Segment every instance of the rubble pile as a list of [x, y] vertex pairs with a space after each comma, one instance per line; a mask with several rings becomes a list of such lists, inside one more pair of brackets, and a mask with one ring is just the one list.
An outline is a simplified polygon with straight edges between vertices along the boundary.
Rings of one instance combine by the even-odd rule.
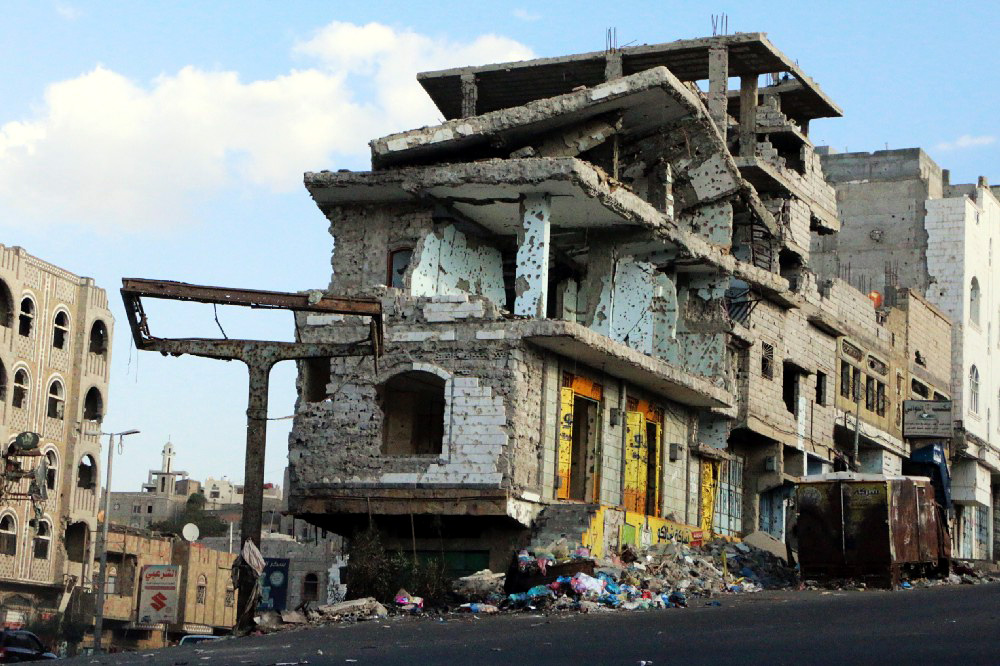
[[[628, 547], [620, 554], [594, 560], [582, 547], [572, 552], [566, 560], [560, 560], [554, 553], [566, 552], [561, 544], [553, 544], [549, 552], [531, 553], [522, 549], [507, 576], [504, 596], [495, 591], [482, 594], [496, 584], [496, 574], [485, 571], [460, 580], [456, 590], [474, 590], [477, 596], [465, 605], [482, 602], [504, 609], [537, 608], [590, 611], [600, 608], [633, 610], [655, 608], [686, 607], [693, 597], [709, 598], [722, 593], [754, 592], [767, 588], [784, 588], [797, 584], [797, 574], [772, 553], [743, 543], [735, 543], [719, 539], [698, 547], [674, 542], [658, 544], [639, 553]], [[535, 583], [523, 590], [525, 581]]]

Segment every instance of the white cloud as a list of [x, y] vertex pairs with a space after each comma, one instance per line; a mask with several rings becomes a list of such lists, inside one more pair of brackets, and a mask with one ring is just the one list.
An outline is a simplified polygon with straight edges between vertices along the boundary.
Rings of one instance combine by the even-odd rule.
[[83, 15], [81, 10], [68, 4], [57, 2], [55, 5], [55, 10], [59, 17], [68, 21], [74, 21]]
[[516, 18], [523, 21], [531, 22], [539, 20], [542, 16], [540, 14], [531, 12], [522, 8], [517, 8], [512, 11], [512, 15]]
[[996, 141], [997, 137], [990, 135], [984, 135], [976, 136], [965, 134], [952, 141], [939, 142], [936, 146], [937, 150], [944, 151], [958, 150], [962, 149], [978, 147], [992, 144]]
[[31, 119], [0, 120], [0, 223], [19, 224], [79, 225], [106, 232], [173, 226], [190, 217], [198, 201], [227, 187], [241, 185], [282, 192], [301, 187], [302, 171], [365, 165], [369, 154], [367, 140], [386, 133], [435, 122], [440, 116], [415, 79], [416, 71], [531, 57], [530, 50], [516, 41], [488, 34], [466, 42], [451, 42], [375, 23], [362, 26], [337, 22], [327, 25], [294, 50], [312, 66], [292, 70], [273, 79], [243, 82], [235, 71], [206, 71], [191, 66], [141, 85], [101, 65], [79, 77], [47, 86], [40, 114]]

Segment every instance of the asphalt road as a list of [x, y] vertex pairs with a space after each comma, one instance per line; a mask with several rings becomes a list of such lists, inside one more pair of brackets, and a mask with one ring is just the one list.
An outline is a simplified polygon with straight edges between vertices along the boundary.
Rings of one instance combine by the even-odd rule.
[[404, 618], [302, 629], [264, 636], [219, 641], [199, 646], [98, 657], [80, 657], [69, 663], [193, 666], [268, 666], [276, 664], [446, 664], [457, 666], [476, 664], [569, 664], [580, 665], [652, 663], [657, 666], [675, 663], [804, 664], [922, 663], [1000, 664], [1000, 583], [975, 586], [951, 586], [900, 591], [788, 592], [719, 597], [722, 607], [699, 605], [687, 609], [559, 615], [530, 613], [492, 617], [449, 616], [445, 622], [427, 618]]

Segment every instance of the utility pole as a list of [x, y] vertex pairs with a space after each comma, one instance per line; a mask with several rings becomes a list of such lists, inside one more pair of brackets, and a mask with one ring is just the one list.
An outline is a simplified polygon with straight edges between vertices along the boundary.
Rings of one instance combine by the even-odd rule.
[[861, 395], [860, 384], [860, 379], [861, 375], [859, 372], [857, 381], [853, 382], [854, 386], [854, 395], [856, 404], [855, 421], [855, 427], [853, 445], [853, 454], [852, 465], [855, 472], [860, 472], [859, 449], [860, 427], [860, 399]]
[[122, 445], [123, 437], [127, 435], [138, 434], [139, 430], [134, 429], [118, 433], [100, 433], [108, 435], [108, 458], [105, 490], [104, 513], [99, 544], [99, 551], [100, 566], [97, 578], [97, 595], [95, 615], [94, 638], [94, 654], [102, 652], [103, 611], [105, 596], [105, 584], [107, 564], [107, 545], [109, 529], [111, 501], [110, 495], [114, 445], [114, 437], [118, 437], [119, 446]]

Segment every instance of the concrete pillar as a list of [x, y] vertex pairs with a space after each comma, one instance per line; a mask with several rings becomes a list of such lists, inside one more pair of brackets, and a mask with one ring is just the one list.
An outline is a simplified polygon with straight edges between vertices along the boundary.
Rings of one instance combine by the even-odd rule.
[[727, 97], [729, 72], [728, 51], [727, 46], [714, 46], [709, 49], [709, 80], [708, 109], [711, 117], [716, 124], [723, 138], [727, 136], [727, 109], [728, 101]]
[[477, 115], [478, 88], [474, 74], [462, 74], [460, 78], [462, 98], [462, 106], [461, 113], [462, 117], [469, 117]]
[[547, 310], [548, 272], [550, 248], [550, 198], [548, 194], [527, 194], [521, 204], [522, 229], [518, 235], [518, 249], [516, 257], [515, 304], [514, 311], [515, 315], [545, 318]]
[[741, 78], [740, 104], [740, 132], [739, 136], [740, 144], [740, 156], [751, 157], [755, 156], [756, 138], [756, 111], [758, 103], [758, 75], [750, 75]]
[[608, 52], [605, 57], [605, 80], [609, 81], [623, 76], [622, 57], [621, 52]]

